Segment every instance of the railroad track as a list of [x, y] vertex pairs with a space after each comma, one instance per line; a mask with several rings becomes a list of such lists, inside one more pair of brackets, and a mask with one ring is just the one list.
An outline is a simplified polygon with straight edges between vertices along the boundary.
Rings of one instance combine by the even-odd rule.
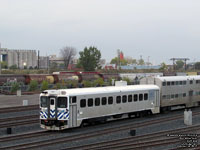
[[4, 113], [17, 112], [27, 111], [34, 110], [38, 110], [39, 112], [39, 105], [31, 105], [27, 106], [20, 106], [14, 107], [0, 108], [0, 114]]
[[20, 140], [25, 138], [29, 138], [32, 137], [30, 138], [39, 136], [42, 137], [40, 136], [45, 136], [49, 134], [49, 131], [34, 131], [36, 132], [31, 132], [22, 134], [12, 135], [1, 137], [0, 138], [0, 143], [12, 141], [16, 140]]
[[32, 124], [35, 123], [39, 123], [39, 115], [30, 115], [28, 116], [13, 117], [11, 118], [0, 119], [0, 128], [11, 127], [22, 125]]
[[[144, 127], [150, 125], [159, 124], [157, 123], [162, 123], [179, 119], [183, 117], [183, 115], [177, 115], [173, 117], [160, 118], [159, 120], [153, 120], [144, 122], [136, 123], [132, 122], [132, 123], [126, 125], [122, 125], [118, 127], [112, 128], [114, 127], [109, 127], [106, 129], [102, 129], [98, 131], [94, 132], [88, 132], [83, 134], [83, 133], [75, 135], [69, 136], [70, 135], [65, 136], [50, 140], [45, 140], [34, 142], [25, 143], [11, 146], [8, 146], [0, 148], [0, 150], [5, 150], [3, 149], [10, 150], [8, 149], [17, 150], [26, 150], [38, 148], [55, 145], [60, 143], [64, 143], [81, 140], [84, 140], [97, 137], [108, 134], [125, 131], [133, 129], [140, 127]], [[200, 112], [197, 112], [193, 113], [193, 116], [198, 115], [200, 114]], [[68, 147], [67, 149], [69, 149]]]
[[[73, 149], [80, 150], [105, 150], [112, 150], [110, 149], [119, 150], [144, 150], [150, 148], [154, 148], [159, 146], [175, 144], [179, 144], [184, 142], [183, 135], [187, 133], [191, 133], [190, 134], [195, 131], [200, 131], [200, 125], [196, 125], [196, 126], [180, 128], [179, 129], [162, 131], [144, 135], [137, 136], [114, 140], [103, 142], [94, 143], [80, 146], [70, 147], [62, 149], [63, 150], [75, 150]], [[192, 137], [197, 139], [200, 135], [197, 136], [194, 136]], [[182, 141], [178, 135], [182, 136]], [[198, 133], [193, 133], [196, 134]]]

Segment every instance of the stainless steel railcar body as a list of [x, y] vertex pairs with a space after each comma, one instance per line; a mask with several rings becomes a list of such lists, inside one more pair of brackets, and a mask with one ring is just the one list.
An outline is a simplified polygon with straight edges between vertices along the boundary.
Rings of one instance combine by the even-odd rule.
[[[135, 85], [133, 86], [107, 87], [103, 87], [74, 89], [52, 90], [47, 90], [43, 92], [40, 96], [40, 110], [41, 127], [46, 129], [53, 130], [59, 130], [76, 127], [80, 126], [83, 121], [87, 121], [107, 120], [112, 120], [124, 115], [134, 114], [135, 112], [150, 111], [153, 113], [159, 113], [160, 109], [160, 94], [159, 87], [155, 85]], [[45, 99], [46, 96], [47, 104], [44, 108], [42, 104], [42, 99]], [[60, 109], [60, 100], [62, 100], [63, 106], [66, 106]], [[65, 117], [60, 118], [61, 114]], [[44, 113], [46, 115], [44, 118]]]
[[167, 77], [159, 77], [149, 78], [145, 78], [140, 81], [141, 84], [154, 84], [159, 86], [161, 91], [161, 107], [165, 107], [180, 106], [182, 105], [188, 107], [198, 106], [200, 102], [200, 76], [169, 76]]

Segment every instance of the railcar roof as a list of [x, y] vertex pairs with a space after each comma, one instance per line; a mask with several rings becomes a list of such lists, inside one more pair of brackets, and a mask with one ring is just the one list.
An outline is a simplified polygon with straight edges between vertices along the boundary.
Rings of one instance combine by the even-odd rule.
[[76, 95], [93, 94], [102, 94], [111, 93], [109, 92], [113, 93], [126, 92], [133, 91], [150, 90], [159, 90], [159, 87], [155, 85], [131, 85], [127, 86], [117, 86], [101, 87], [84, 88], [68, 89], [61, 89], [58, 91], [65, 91], [67, 94], [72, 95]]
[[200, 75], [195, 75], [197, 76], [170, 76], [156, 77], [156, 78], [161, 80], [162, 81], [177, 81], [192, 80], [200, 80]]

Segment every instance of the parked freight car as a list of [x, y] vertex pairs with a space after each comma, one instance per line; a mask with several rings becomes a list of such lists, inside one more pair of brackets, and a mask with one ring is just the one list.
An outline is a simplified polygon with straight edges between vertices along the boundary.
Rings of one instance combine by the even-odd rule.
[[23, 75], [0, 75], [0, 86], [5, 85], [3, 84], [10, 82], [8, 83], [14, 82], [18, 82], [25, 83], [25, 76]]
[[103, 75], [101, 73], [97, 72], [80, 72], [81, 78], [82, 76], [82, 82], [84, 80], [93, 81], [99, 78], [103, 78]]
[[53, 81], [55, 81], [53, 76], [52, 75], [44, 74], [40, 75], [42, 74], [32, 74], [28, 75], [25, 75], [25, 82], [26, 84], [30, 84], [31, 81], [34, 80], [38, 82], [40, 84], [45, 80], [49, 82], [51, 84], [56, 83]]
[[103, 73], [102, 76], [103, 74], [103, 78], [105, 82], [107, 82], [111, 79], [116, 79], [114, 80], [119, 81], [121, 79], [119, 74], [117, 73]]

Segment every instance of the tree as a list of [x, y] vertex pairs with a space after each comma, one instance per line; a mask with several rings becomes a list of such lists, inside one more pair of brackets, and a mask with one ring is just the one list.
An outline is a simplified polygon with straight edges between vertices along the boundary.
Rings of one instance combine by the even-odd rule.
[[161, 64], [161, 68], [160, 66], [159, 70], [164, 72], [167, 71], [168, 68], [166, 64], [164, 62], [162, 63]]
[[17, 69], [17, 65], [16, 64], [9, 67], [11, 69]]
[[100, 62], [101, 54], [100, 50], [99, 50], [95, 47], [88, 47], [90, 48], [85, 47], [83, 51], [79, 52], [80, 56], [79, 61], [79, 66], [82, 66], [85, 71], [94, 71], [96, 67], [97, 68], [100, 68]]
[[138, 60], [138, 65], [144, 65], [145, 63], [143, 59], [142, 58]]
[[184, 62], [180, 60], [178, 60], [177, 62], [176, 60], [177, 69], [182, 69], [184, 65]]
[[63, 59], [64, 63], [64, 67], [67, 69], [69, 64], [73, 59], [76, 55], [76, 53], [77, 53], [75, 48], [73, 47], [66, 46], [64, 47], [60, 50], [60, 54]]
[[125, 58], [125, 59], [128, 65], [129, 64], [137, 64], [137, 60], [132, 58], [133, 57], [128, 56], [126, 57]]
[[195, 69], [196, 69], [200, 70], [200, 62], [196, 62], [195, 65]]
[[7, 69], [8, 67], [8, 66], [7, 62], [3, 61], [1, 63], [1, 68]]
[[127, 60], [125, 59], [120, 59], [120, 61], [119, 60], [119, 59], [120, 58], [116, 57], [112, 59], [110, 63], [110, 64], [114, 64], [119, 65], [119, 63], [120, 62], [120, 65], [124, 66], [127, 65]]

